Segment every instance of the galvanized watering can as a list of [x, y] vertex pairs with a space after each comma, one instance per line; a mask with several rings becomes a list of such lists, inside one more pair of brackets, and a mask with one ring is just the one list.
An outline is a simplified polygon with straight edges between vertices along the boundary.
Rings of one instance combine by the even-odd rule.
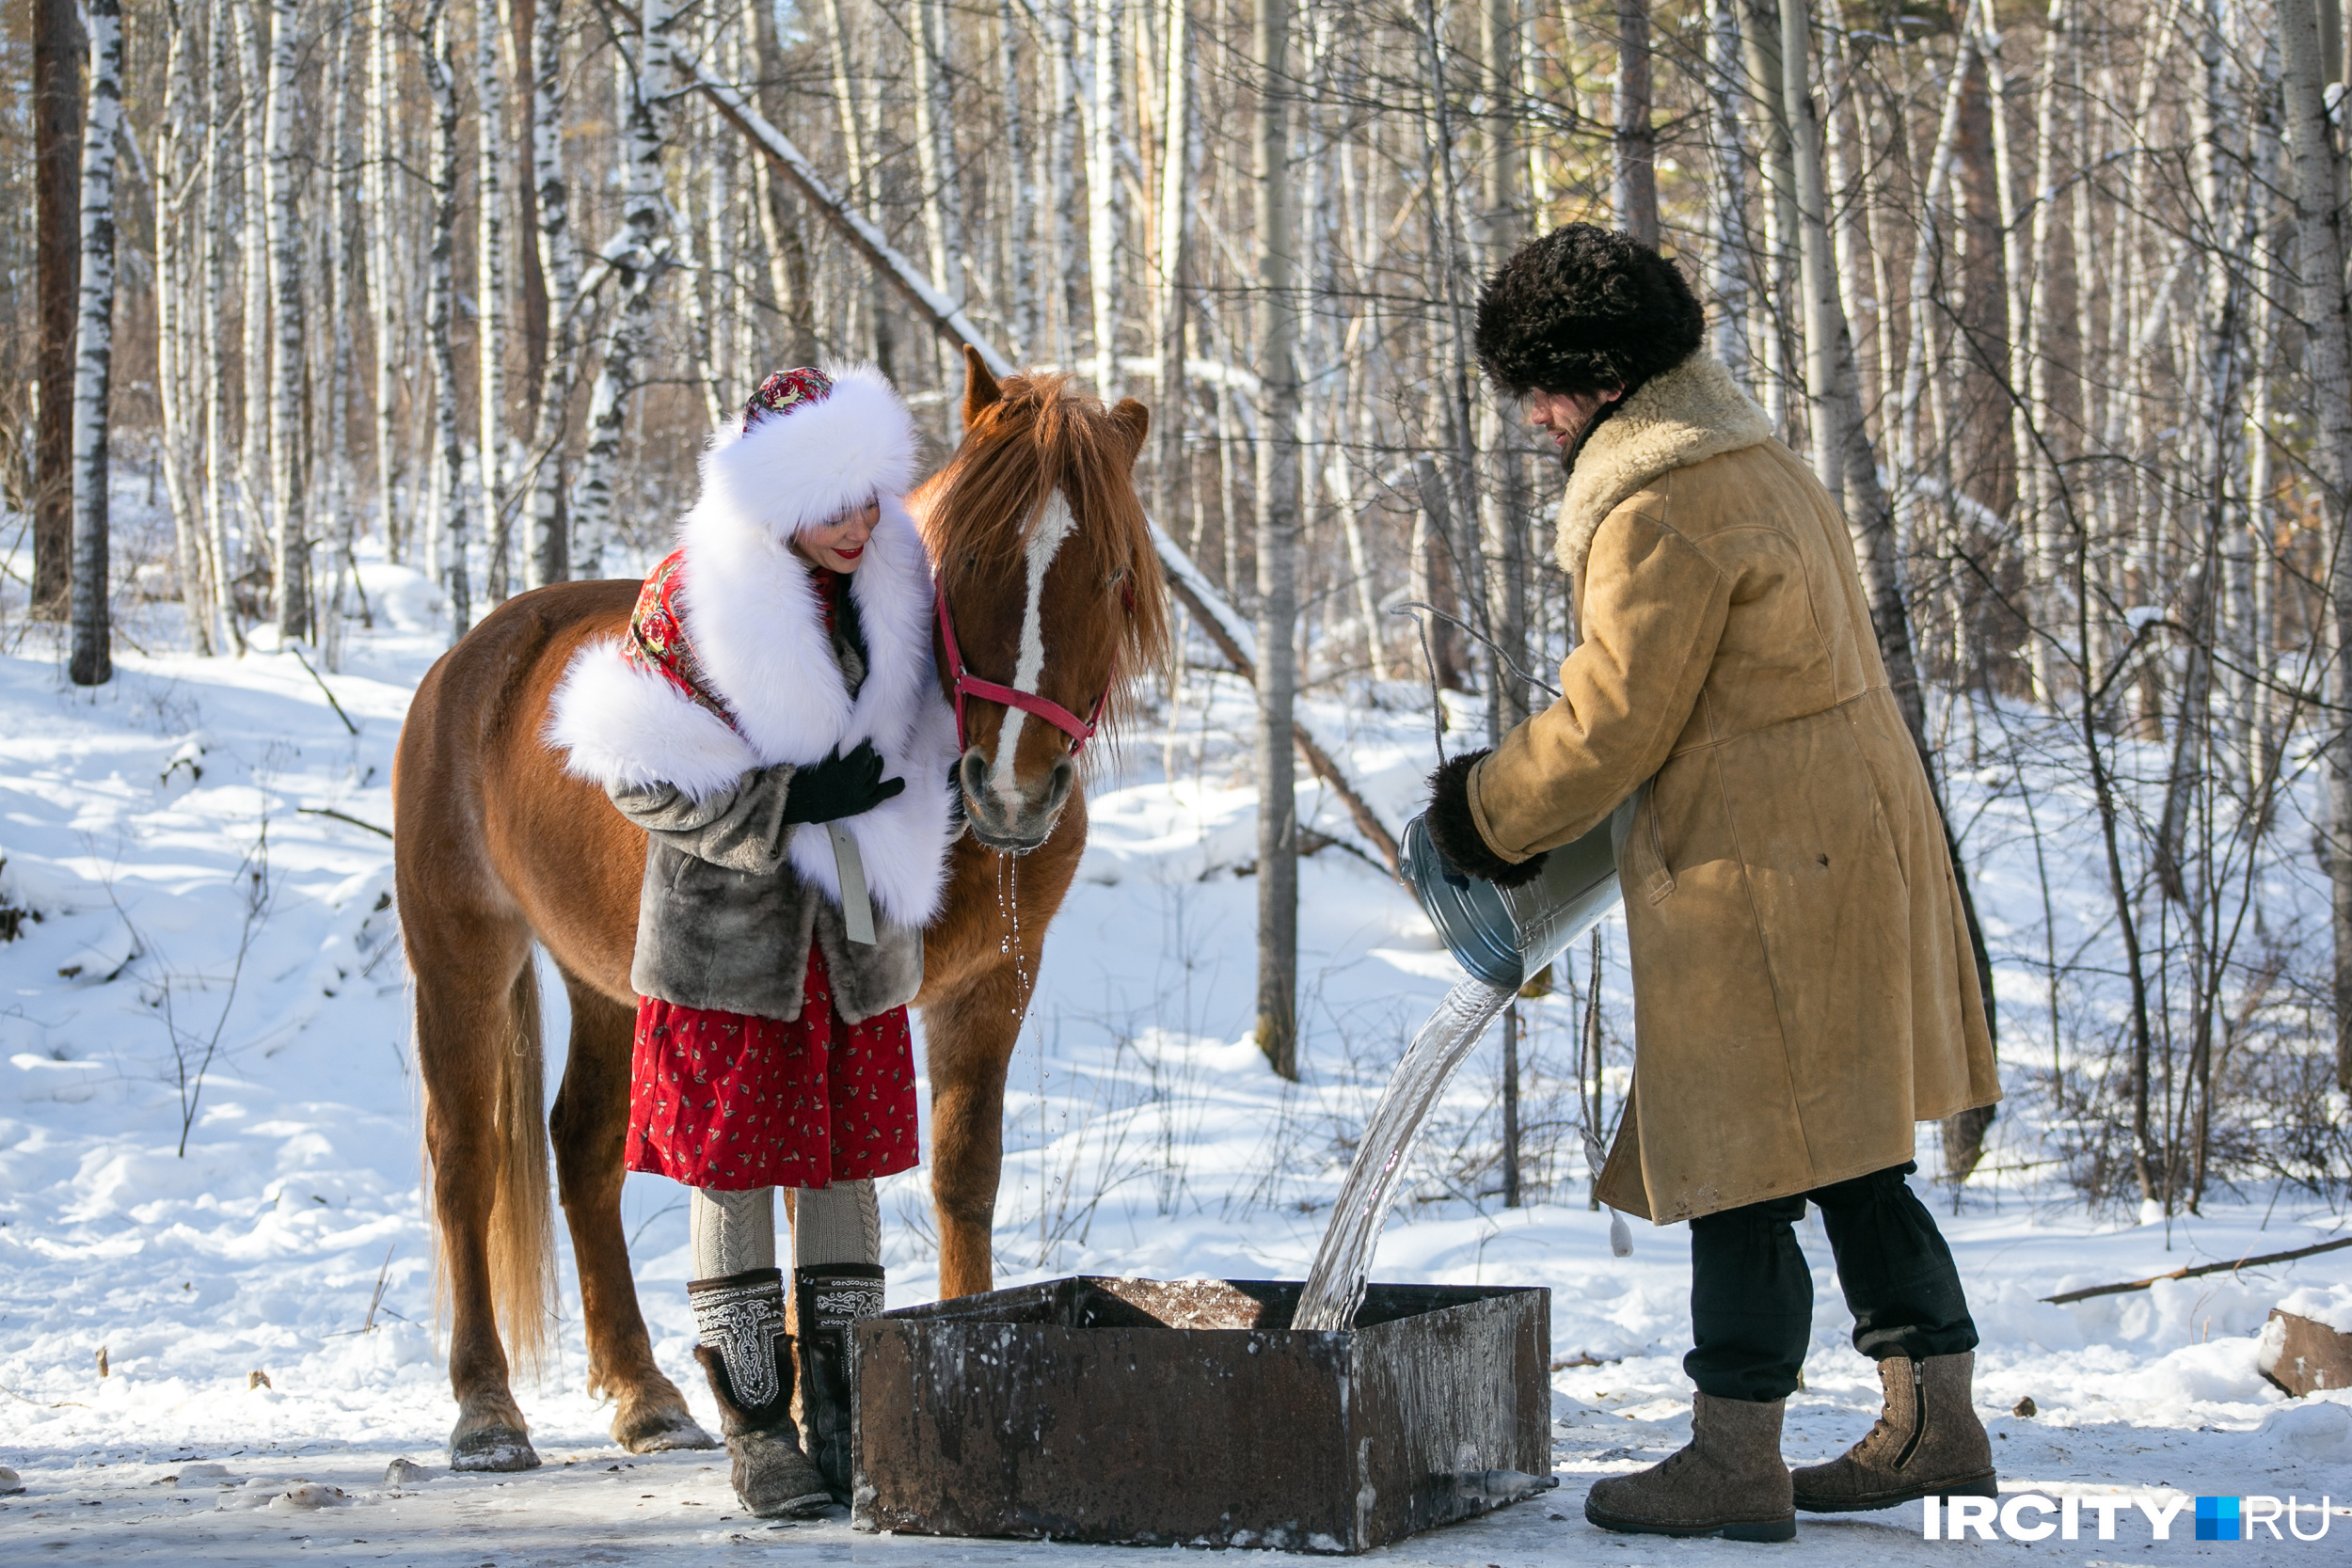
[[1616, 861], [1642, 792], [1638, 790], [1606, 820], [1582, 837], [1549, 851], [1541, 876], [1521, 887], [1503, 889], [1455, 871], [1437, 849], [1422, 816], [1406, 823], [1402, 848], [1403, 878], [1454, 956], [1474, 977], [1515, 991], [1594, 927], [1621, 901]]

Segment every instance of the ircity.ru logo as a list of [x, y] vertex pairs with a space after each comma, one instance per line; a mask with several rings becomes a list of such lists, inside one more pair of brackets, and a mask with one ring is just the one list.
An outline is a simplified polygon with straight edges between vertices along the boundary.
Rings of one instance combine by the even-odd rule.
[[[2056, 1497], [2027, 1491], [2001, 1499], [1979, 1497], [1927, 1498], [1924, 1505], [1923, 1534], [1927, 1540], [2007, 1539], [2030, 1542], [2055, 1537], [2068, 1542], [2082, 1539], [2086, 1513], [2099, 1541], [2118, 1539], [2118, 1518], [2142, 1514], [2153, 1541], [2169, 1541], [2174, 1521], [2193, 1505], [2194, 1539], [2201, 1541], [2254, 1541], [2266, 1529], [2271, 1540], [2318, 1541], [2328, 1533], [2332, 1499], [2325, 1496], [2316, 1503], [2302, 1503], [2296, 1496], [2190, 1497], [2177, 1494], [2133, 1494]], [[2316, 1529], [2305, 1531], [2305, 1516], [2315, 1516]]]

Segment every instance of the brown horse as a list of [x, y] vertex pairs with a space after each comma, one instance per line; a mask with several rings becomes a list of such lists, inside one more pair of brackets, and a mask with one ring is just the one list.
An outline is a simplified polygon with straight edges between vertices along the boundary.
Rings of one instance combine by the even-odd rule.
[[[441, 658], [420, 684], [399, 742], [394, 775], [397, 896], [411, 974], [437, 1275], [451, 1318], [450, 1373], [460, 1410], [450, 1446], [457, 1468], [518, 1469], [538, 1464], [510, 1386], [507, 1348], [534, 1362], [544, 1350], [555, 1280], [533, 942], [551, 954], [570, 998], [570, 1048], [550, 1123], [561, 1201], [573, 1241], [585, 1321], [589, 1388], [614, 1401], [613, 1438], [634, 1451], [709, 1444], [675, 1385], [658, 1370], [635, 1294], [619, 1208], [635, 996], [628, 981], [645, 842], [594, 785], [570, 777], [541, 737], [551, 692], [582, 642], [623, 631], [638, 589], [632, 580], [555, 585], [509, 600]], [[1149, 418], [1132, 399], [1108, 411], [1054, 376], [1012, 376], [1000, 387], [968, 353], [963, 440], [951, 463], [909, 499], [936, 567], [963, 669], [1074, 714], [1110, 713], [1167, 655], [1166, 587], [1130, 475]], [[966, 696], [961, 782], [970, 831], [954, 844], [945, 913], [927, 936], [920, 1008], [933, 1100], [932, 1180], [945, 1294], [989, 1290], [1005, 1078], [1049, 923], [1074, 876], [1088, 825], [1074, 739], [1033, 713]]]

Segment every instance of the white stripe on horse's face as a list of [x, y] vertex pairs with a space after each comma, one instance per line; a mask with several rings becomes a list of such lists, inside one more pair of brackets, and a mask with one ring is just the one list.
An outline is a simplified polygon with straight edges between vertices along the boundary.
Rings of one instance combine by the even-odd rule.
[[[1026, 594], [1016, 670], [1010, 685], [1017, 692], [1038, 691], [1044, 659], [1041, 625], [1042, 590], [1056, 555], [1074, 528], [1074, 518], [1063, 493], [1057, 487], [1047, 496], [1025, 549]], [[1027, 712], [1009, 705], [1000, 730], [991, 775], [991, 785], [1009, 810], [1020, 809], [1015, 768], [1020, 734]]]

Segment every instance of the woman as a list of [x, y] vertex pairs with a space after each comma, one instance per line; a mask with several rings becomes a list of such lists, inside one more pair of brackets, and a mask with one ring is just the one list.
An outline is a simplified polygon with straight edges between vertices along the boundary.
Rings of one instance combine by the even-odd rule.
[[[847, 1324], [881, 1309], [883, 1283], [873, 1180], [917, 1164], [915, 1088], [906, 1009], [921, 985], [922, 928], [939, 912], [952, 817], [945, 783], [954, 750], [953, 719], [934, 676], [929, 561], [900, 498], [914, 476], [914, 431], [906, 408], [879, 372], [858, 367], [771, 374], [703, 457], [701, 499], [681, 524], [679, 547], [645, 580], [626, 639], [591, 645], [577, 657], [554, 700], [549, 738], [649, 836], [631, 984], [639, 993], [626, 1163], [689, 1186], [699, 1359], [722, 1411], [739, 1497], [755, 1514], [810, 1513], [849, 1497]], [[798, 1369], [794, 1364], [774, 1238], [773, 1188], [792, 1190]], [[808, 1443], [804, 1451], [790, 1417], [797, 1370]]]
[[[1970, 1402], [1975, 1331], [1948, 1248], [1910, 1187], [1915, 1125], [1999, 1098], [1982, 998], [1937, 804], [1881, 661], [1847, 527], [1827, 493], [1722, 367], [1703, 352], [1704, 314], [1675, 265], [1625, 235], [1574, 224], [1524, 246], [1485, 288], [1475, 326], [1482, 367], [1556, 442], [1570, 468], [1557, 542], [1583, 638], [1562, 665], [1563, 698], [1484, 752], [1454, 758], [1432, 778], [1432, 840], [1463, 871], [1505, 884], [1534, 878], [1547, 851], [1588, 832], [1637, 790], [1640, 801], [1619, 856], [1635, 999], [1636, 1053], [1631, 1094], [1597, 1189], [1613, 1208], [1692, 1227], [1693, 1441], [1660, 1466], [1594, 1485], [1586, 1516], [1612, 1530], [1790, 1540], [1795, 1512], [1876, 1509], [1929, 1495], [1994, 1495], [1989, 1443]], [[1879, 1361], [1886, 1408], [1873, 1432], [1839, 1461], [1790, 1473], [1779, 1454], [1781, 1416], [1810, 1343], [1813, 1278], [1790, 1229], [1808, 1201], [1820, 1207], [1862, 1352]]]

